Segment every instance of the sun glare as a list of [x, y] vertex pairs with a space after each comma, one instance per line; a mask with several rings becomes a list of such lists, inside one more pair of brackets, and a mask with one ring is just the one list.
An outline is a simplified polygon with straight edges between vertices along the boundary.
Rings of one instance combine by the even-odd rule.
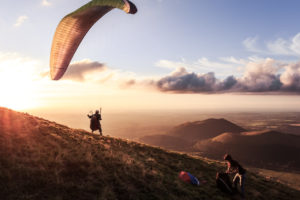
[[33, 108], [37, 106], [37, 102], [35, 100], [35, 92], [37, 88], [36, 81], [34, 81], [35, 77], [35, 70], [34, 70], [36, 63], [28, 59], [18, 57], [14, 54], [0, 54], [0, 106], [18, 110]]

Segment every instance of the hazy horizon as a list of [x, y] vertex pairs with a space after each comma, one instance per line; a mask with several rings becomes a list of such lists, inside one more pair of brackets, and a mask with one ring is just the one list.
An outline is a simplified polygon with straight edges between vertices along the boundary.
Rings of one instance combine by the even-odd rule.
[[[300, 122], [300, 112], [295, 111], [293, 112], [268, 111], [263, 112], [259, 112], [251, 110], [241, 112], [239, 111], [221, 111], [217, 112], [212, 110], [179, 110], [181, 109], [173, 110], [152, 110], [144, 111], [140, 110], [130, 111], [109, 111], [104, 108], [102, 111], [102, 116], [103, 120], [101, 122], [103, 129], [105, 135], [120, 137], [131, 139], [137, 138], [145, 135], [164, 134], [173, 127], [188, 122], [204, 120], [210, 118], [224, 118], [245, 128], [250, 128], [254, 130], [265, 129], [272, 127], [269, 123], [276, 122], [278, 126], [284, 124], [294, 124]], [[79, 112], [75, 111], [71, 112], [59, 111], [50, 111], [52, 112], [37, 110], [29, 110], [23, 111], [36, 116], [68, 126], [72, 128], [82, 129], [90, 131], [89, 124], [89, 120], [86, 115], [92, 110], [86, 110], [86, 112]]]

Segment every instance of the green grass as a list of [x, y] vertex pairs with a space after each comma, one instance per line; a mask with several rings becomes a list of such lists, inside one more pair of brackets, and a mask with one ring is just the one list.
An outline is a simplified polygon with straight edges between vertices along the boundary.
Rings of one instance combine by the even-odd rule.
[[296, 189], [300, 191], [300, 176], [299, 172], [295, 173], [289, 172], [275, 171], [271, 170], [254, 168], [255, 169], [250, 169], [253, 171], [265, 177], [266, 179], [275, 181], [280, 182], [292, 188]]
[[[223, 200], [232, 198], [220, 192], [215, 186], [215, 172], [226, 169], [223, 164], [179, 153], [167, 151], [139, 143], [111, 137], [101, 137], [97, 135], [93, 135], [85, 131], [72, 129], [43, 119], [1, 108], [0, 109], [0, 199], [26, 199], [31, 200], [40, 199], [63, 200], [84, 199], [88, 200], [105, 199], [170, 199], [175, 200], [196, 199]], [[246, 199], [299, 199], [300, 192], [279, 183], [269, 180], [250, 172], [247, 177], [246, 184]], [[188, 171], [200, 179], [208, 182], [197, 187], [187, 184], [178, 179], [178, 175], [181, 170]]]

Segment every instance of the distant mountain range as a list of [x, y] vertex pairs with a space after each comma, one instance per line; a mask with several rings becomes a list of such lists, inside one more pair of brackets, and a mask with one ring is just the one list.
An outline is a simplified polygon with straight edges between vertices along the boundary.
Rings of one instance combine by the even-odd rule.
[[235, 158], [247, 165], [272, 169], [289, 170], [295, 170], [300, 171], [300, 158], [299, 154], [300, 150], [300, 136], [273, 131], [248, 131], [237, 125], [224, 119], [206, 119], [208, 120], [185, 123], [175, 127], [164, 135], [154, 135], [140, 138], [140, 141], [145, 143], [162, 147], [172, 150], [192, 152], [204, 156], [215, 159], [221, 159], [225, 153], [230, 153]]
[[173, 150], [186, 151], [194, 151], [194, 145], [199, 141], [215, 137], [225, 132], [230, 132], [236, 134], [246, 131], [245, 129], [234, 124], [227, 120], [222, 118], [223, 119], [209, 119], [201, 121], [189, 122], [176, 126], [169, 131], [165, 134], [153, 135], [145, 136], [140, 138], [139, 141], [152, 145], [158, 146]]

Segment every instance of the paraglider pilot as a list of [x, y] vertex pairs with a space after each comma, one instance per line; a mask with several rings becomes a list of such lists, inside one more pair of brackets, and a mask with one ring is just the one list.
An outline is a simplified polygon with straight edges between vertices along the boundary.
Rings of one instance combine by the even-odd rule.
[[92, 130], [92, 134], [95, 130], [99, 130], [100, 135], [102, 136], [102, 128], [100, 122], [100, 120], [102, 120], [101, 114], [99, 114], [99, 110], [96, 110], [95, 114], [89, 115], [90, 114], [86, 115], [90, 118], [90, 129]]
[[227, 165], [227, 169], [226, 173], [231, 173], [235, 174], [233, 180], [233, 187], [237, 188], [237, 183], [239, 183], [241, 190], [241, 194], [243, 198], [244, 196], [244, 186], [245, 176], [246, 170], [236, 161], [232, 159], [231, 155], [227, 154], [224, 155], [224, 160], [225, 160]]

